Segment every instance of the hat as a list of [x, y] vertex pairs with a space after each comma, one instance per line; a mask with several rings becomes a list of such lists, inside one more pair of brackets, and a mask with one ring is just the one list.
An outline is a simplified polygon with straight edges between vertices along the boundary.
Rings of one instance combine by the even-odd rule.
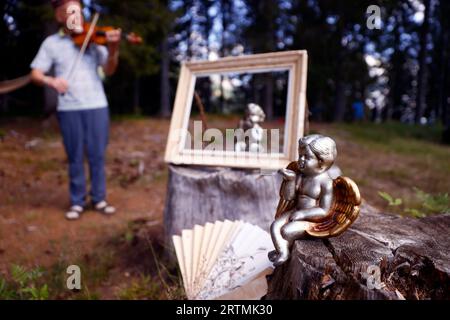
[[79, 0], [52, 0], [50, 1], [52, 5], [55, 9], [64, 4], [70, 1], [76, 1], [81, 3], [81, 1]]

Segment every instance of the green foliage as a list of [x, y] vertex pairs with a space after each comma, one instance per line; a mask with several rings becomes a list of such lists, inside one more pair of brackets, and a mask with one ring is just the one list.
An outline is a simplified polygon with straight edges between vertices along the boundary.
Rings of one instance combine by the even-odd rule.
[[117, 0], [97, 0], [97, 4], [103, 8], [107, 13], [101, 16], [100, 25], [110, 25], [121, 28], [124, 34], [134, 32], [142, 37], [143, 43], [135, 45], [122, 41], [120, 49], [120, 60], [118, 68], [114, 76], [107, 78], [105, 88], [108, 93], [111, 110], [118, 113], [131, 112], [139, 114], [147, 107], [154, 111], [160, 108], [155, 102], [159, 100], [151, 96], [151, 101], [146, 104], [140, 99], [157, 93], [152, 90], [141, 90], [142, 82], [152, 79], [160, 79], [156, 76], [160, 70], [161, 58], [161, 44], [168, 34], [175, 16], [167, 6], [167, 1], [161, 0], [150, 0], [146, 1], [134, 0], [127, 1]]
[[135, 78], [154, 74], [159, 71], [159, 46], [163, 38], [168, 34], [171, 23], [175, 17], [169, 9], [164, 1], [160, 0], [141, 1], [137, 0], [124, 1], [120, 0], [98, 0], [99, 5], [105, 8], [108, 14], [101, 17], [101, 24], [110, 24], [122, 28], [123, 32], [135, 32], [143, 38], [143, 43], [138, 45], [133, 45], [123, 42], [121, 46], [121, 50], [120, 57], [122, 66], [126, 68]]
[[389, 194], [387, 192], [379, 191], [378, 193], [381, 197], [387, 201], [389, 206], [398, 206], [402, 204], [403, 202], [401, 198], [395, 198], [395, 199]]
[[44, 273], [41, 268], [37, 268], [30, 270], [28, 270], [21, 266], [17, 265], [13, 265], [11, 268], [11, 281], [0, 277], [0, 299], [8, 299], [31, 300], [45, 300], [49, 298], [49, 294], [48, 285], [44, 283], [42, 278]]
[[434, 195], [425, 192], [415, 187], [414, 189], [416, 193], [416, 197], [419, 199], [422, 204], [423, 208], [427, 211], [431, 213], [438, 213], [445, 212], [450, 210], [450, 201], [448, 193], [441, 193]]
[[441, 193], [435, 195], [427, 193], [422, 190], [418, 188], [414, 187], [415, 195], [414, 193], [415, 198], [411, 201], [404, 201], [400, 198], [395, 198], [387, 192], [381, 191], [378, 192], [379, 196], [386, 200], [389, 206], [394, 207], [394, 212], [399, 213], [405, 213], [409, 215], [417, 218], [421, 218], [426, 216], [430, 214], [445, 213], [450, 212], [450, 201], [448, 193], [443, 194]]
[[417, 209], [406, 208], [404, 211], [406, 213], [416, 218], [422, 218], [426, 216], [427, 215]]

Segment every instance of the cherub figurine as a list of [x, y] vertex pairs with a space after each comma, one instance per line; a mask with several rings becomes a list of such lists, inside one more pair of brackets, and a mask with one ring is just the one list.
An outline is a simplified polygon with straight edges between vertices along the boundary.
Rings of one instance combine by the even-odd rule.
[[239, 152], [244, 151], [256, 152], [260, 152], [265, 151], [261, 144], [263, 137], [263, 128], [259, 124], [263, 122], [265, 118], [265, 114], [261, 107], [254, 103], [249, 103], [247, 106], [244, 118], [240, 120], [238, 128], [243, 130], [245, 134], [246, 131], [249, 130], [249, 139], [248, 146], [245, 140], [245, 135], [241, 135], [237, 136], [237, 142], [235, 145], [235, 151]]
[[333, 180], [328, 171], [335, 161], [337, 154], [336, 145], [333, 139], [322, 135], [312, 134], [299, 139], [299, 160], [289, 164], [287, 168], [279, 171], [284, 180], [280, 190], [280, 198], [275, 219], [271, 226], [271, 235], [276, 250], [269, 253], [269, 258], [277, 267], [290, 258], [290, 247], [295, 240], [305, 238], [309, 236], [320, 238], [336, 236], [346, 230], [358, 216], [359, 212], [360, 197], [358, 188], [351, 179], [341, 176]]

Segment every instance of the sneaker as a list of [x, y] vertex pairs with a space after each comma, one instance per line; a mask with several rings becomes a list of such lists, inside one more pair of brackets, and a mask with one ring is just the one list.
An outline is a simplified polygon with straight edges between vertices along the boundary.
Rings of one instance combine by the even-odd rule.
[[115, 207], [114, 207], [109, 204], [104, 200], [94, 204], [94, 209], [99, 212], [106, 215], [111, 215], [115, 213], [116, 211]]
[[69, 208], [69, 209], [65, 214], [65, 218], [68, 220], [76, 220], [80, 218], [82, 213], [83, 213], [84, 209], [82, 206], [76, 205], [74, 205]]

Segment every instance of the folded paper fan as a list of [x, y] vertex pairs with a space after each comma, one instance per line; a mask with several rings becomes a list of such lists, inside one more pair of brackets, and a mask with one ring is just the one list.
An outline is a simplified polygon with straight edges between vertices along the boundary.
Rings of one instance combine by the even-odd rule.
[[267, 285], [264, 276], [272, 272], [272, 264], [268, 258], [268, 252], [274, 249], [270, 235], [259, 227], [242, 221], [232, 221], [226, 220], [213, 223], [207, 223], [203, 226], [195, 225], [193, 229], [181, 231], [181, 235], [173, 236], [173, 242], [183, 281], [185, 291], [188, 299], [260, 299], [267, 291]]

